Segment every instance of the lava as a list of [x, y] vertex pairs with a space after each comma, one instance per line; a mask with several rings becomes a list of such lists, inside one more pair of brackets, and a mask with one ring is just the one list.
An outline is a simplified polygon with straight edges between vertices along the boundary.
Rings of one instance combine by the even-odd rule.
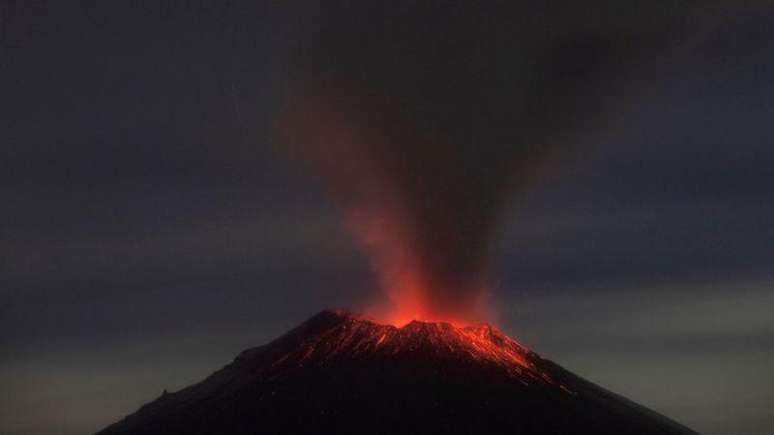
[[[386, 324], [365, 316], [361, 316], [341, 310], [329, 310], [322, 313], [312, 320], [336, 319], [337, 325], [311, 337], [307, 337], [301, 345], [277, 356], [274, 367], [279, 365], [304, 366], [325, 366], [344, 360], [354, 360], [380, 358], [400, 359], [410, 355], [430, 355], [433, 359], [441, 362], [438, 366], [451, 365], [468, 362], [473, 364], [489, 366], [494, 370], [516, 379], [526, 385], [533, 383], [554, 383], [551, 377], [538, 368], [533, 361], [536, 355], [527, 348], [487, 323], [480, 323], [473, 325], [456, 325], [449, 322], [429, 322], [413, 320], [401, 326]], [[280, 371], [269, 376], [282, 376]]]

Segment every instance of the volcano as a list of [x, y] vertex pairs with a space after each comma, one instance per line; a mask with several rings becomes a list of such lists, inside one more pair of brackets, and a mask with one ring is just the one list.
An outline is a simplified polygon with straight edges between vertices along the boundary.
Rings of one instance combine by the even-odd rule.
[[166, 392], [128, 417], [102, 430], [99, 434], [167, 435], [328, 434], [595, 434], [696, 434], [687, 428], [573, 374], [524, 347], [490, 325], [459, 326], [448, 323], [413, 321], [401, 327], [384, 324], [341, 310], [325, 310], [271, 343], [243, 351], [234, 361], [201, 382], [173, 393]]

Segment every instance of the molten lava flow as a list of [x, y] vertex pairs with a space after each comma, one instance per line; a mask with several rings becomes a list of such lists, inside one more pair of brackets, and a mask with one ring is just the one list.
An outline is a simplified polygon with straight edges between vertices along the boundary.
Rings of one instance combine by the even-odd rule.
[[[370, 319], [341, 311], [326, 311], [317, 316], [318, 321], [325, 324], [333, 323], [318, 334], [305, 338], [301, 346], [288, 349], [287, 353], [278, 354], [273, 367], [324, 367], [344, 361], [371, 360], [384, 360], [388, 364], [404, 361], [427, 361], [442, 372], [453, 367], [466, 367], [470, 364], [489, 367], [494, 372], [527, 385], [535, 383], [557, 384], [535, 364], [539, 357], [528, 349], [487, 323], [468, 326], [459, 326], [446, 322], [425, 322], [413, 320], [401, 327], [380, 323]], [[451, 371], [445, 376], [455, 378], [465, 373]], [[280, 374], [267, 374], [272, 378]]]

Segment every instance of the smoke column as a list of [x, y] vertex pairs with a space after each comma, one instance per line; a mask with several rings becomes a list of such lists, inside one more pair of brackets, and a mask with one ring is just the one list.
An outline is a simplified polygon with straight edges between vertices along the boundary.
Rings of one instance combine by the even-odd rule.
[[479, 315], [490, 281], [491, 245], [499, 215], [509, 198], [525, 188], [539, 162], [547, 156], [569, 150], [581, 129], [604, 125], [604, 109], [617, 95], [639, 86], [630, 82], [639, 60], [662, 53], [675, 35], [675, 18], [684, 17], [684, 12], [650, 2], [597, 2], [592, 5], [578, 1], [480, 2], [409, 2], [331, 1], [308, 7], [306, 17], [291, 41], [286, 100], [279, 124], [281, 142], [302, 157], [325, 179], [331, 193], [348, 215], [350, 228], [368, 255], [398, 314], [411, 318], [440, 319], [470, 319]]

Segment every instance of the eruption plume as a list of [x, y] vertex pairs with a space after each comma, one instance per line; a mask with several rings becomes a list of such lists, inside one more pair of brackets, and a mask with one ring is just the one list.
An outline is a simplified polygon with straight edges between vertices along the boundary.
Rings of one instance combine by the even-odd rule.
[[279, 123], [282, 141], [307, 160], [326, 179], [332, 195], [348, 215], [351, 229], [368, 253], [398, 316], [430, 320], [469, 319], [480, 314], [490, 283], [491, 242], [499, 216], [510, 196], [525, 188], [540, 161], [550, 153], [565, 152], [573, 143], [581, 126], [598, 125], [610, 96], [633, 87], [630, 73], [638, 60], [663, 50], [673, 33], [675, 10], [643, 1], [620, 6], [618, 2], [596, 2], [595, 7], [576, 1], [454, 2], [332, 2], [311, 11], [300, 35], [294, 35], [285, 107]]

